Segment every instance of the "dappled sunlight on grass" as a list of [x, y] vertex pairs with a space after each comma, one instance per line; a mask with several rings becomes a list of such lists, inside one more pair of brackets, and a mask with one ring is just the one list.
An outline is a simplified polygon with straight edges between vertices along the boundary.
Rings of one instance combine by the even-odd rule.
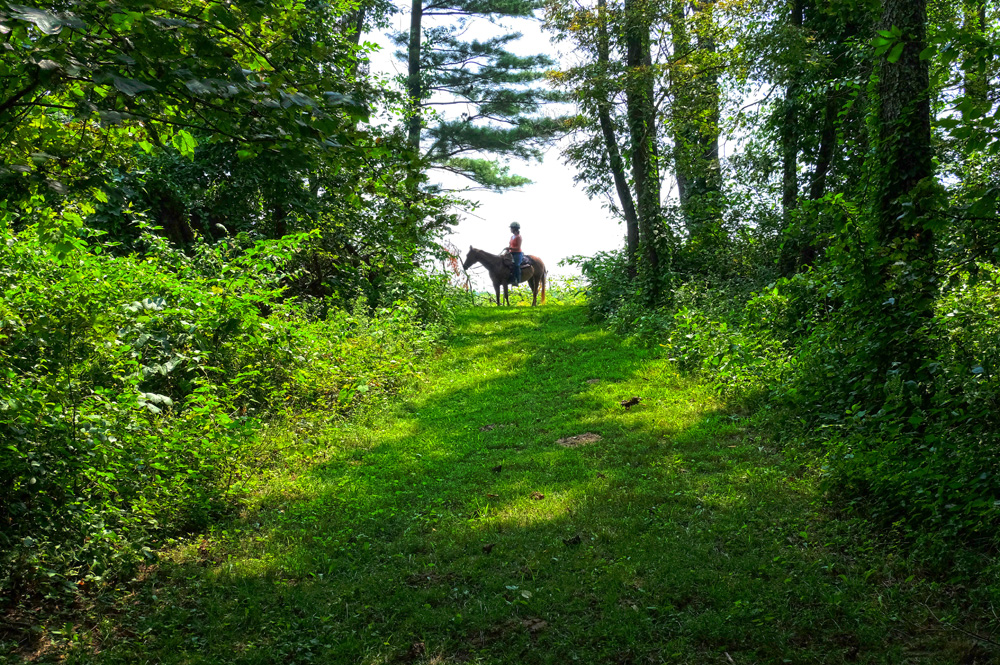
[[[311, 446], [304, 446], [242, 516], [174, 550], [136, 593], [140, 603], [121, 608], [102, 633], [100, 654], [81, 646], [76, 656], [86, 661], [129, 662], [139, 653], [157, 662], [508, 663], [728, 662], [744, 663], [797, 662], [905, 662], [900, 617], [920, 622], [913, 583], [899, 584], [892, 564], [873, 550], [845, 552], [846, 535], [868, 542], [860, 526], [824, 520], [815, 481], [755, 440], [752, 427], [704, 388], [682, 378], [652, 350], [624, 345], [611, 334], [585, 323], [582, 308], [555, 309], [491, 309], [460, 313], [460, 331], [418, 391], [367, 426], [333, 425]], [[620, 403], [633, 396], [643, 399], [627, 411]], [[588, 433], [582, 443], [556, 441]], [[895, 583], [873, 587], [872, 576]], [[123, 625], [144, 634], [130, 639]]]

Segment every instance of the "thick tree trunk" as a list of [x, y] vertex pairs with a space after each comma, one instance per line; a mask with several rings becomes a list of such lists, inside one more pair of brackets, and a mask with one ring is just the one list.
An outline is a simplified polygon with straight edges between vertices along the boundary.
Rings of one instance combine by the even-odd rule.
[[[682, 212], [690, 243], [697, 245], [710, 245], [721, 239], [721, 216], [718, 205], [722, 187], [719, 151], [720, 94], [714, 54], [717, 50], [711, 20], [695, 20], [696, 47], [692, 49], [683, 2], [674, 1], [669, 20], [675, 60], [679, 62], [690, 61], [694, 63], [686, 73], [681, 66], [676, 66], [670, 83], [675, 102], [672, 123], [675, 174]], [[695, 3], [695, 12], [711, 12], [714, 1]]]
[[[675, 66], [671, 71], [670, 87], [675, 99], [671, 121], [671, 132], [673, 140], [673, 157], [675, 177], [678, 189], [678, 197], [689, 236], [693, 233], [692, 225], [687, 217], [690, 183], [689, 172], [691, 168], [687, 154], [693, 139], [690, 132], [690, 124], [679, 110], [686, 104], [683, 93], [684, 76], [678, 73], [679, 67]], [[674, 58], [678, 60], [685, 58], [690, 50], [690, 44], [685, 21], [685, 3], [679, 0], [674, 0], [671, 7], [670, 18], [670, 27]]]
[[919, 237], [919, 247], [929, 247], [930, 230], [920, 228], [913, 216], [900, 204], [899, 199], [912, 191], [916, 185], [932, 174], [932, 161], [930, 121], [929, 78], [927, 64], [918, 57], [925, 44], [926, 0], [884, 0], [882, 25], [898, 27], [903, 33], [904, 47], [897, 62], [882, 61], [879, 79], [879, 148], [883, 165], [878, 200], [878, 223], [879, 239], [888, 244]]
[[930, 118], [929, 80], [927, 63], [919, 57], [925, 46], [926, 0], [883, 0], [882, 29], [899, 28], [905, 46], [895, 63], [886, 58], [881, 61], [878, 86], [879, 99], [877, 144], [879, 172], [875, 206], [880, 289], [872, 289], [880, 329], [879, 371], [885, 377], [891, 369], [903, 380], [906, 392], [919, 394], [920, 402], [926, 408], [933, 379], [922, 366], [930, 351], [924, 326], [932, 316], [936, 285], [934, 235], [926, 220], [931, 213], [928, 194], [920, 186], [933, 175]]
[[422, 116], [421, 111], [422, 95], [420, 59], [421, 51], [421, 26], [423, 10], [422, 0], [412, 0], [411, 7], [411, 17], [408, 47], [408, 68], [407, 91], [412, 113], [407, 123], [408, 131], [408, 142], [415, 152], [419, 153]]
[[[697, 211], [699, 234], [702, 241], [714, 245], [722, 240], [722, 221], [720, 207], [722, 184], [719, 152], [720, 94], [718, 77], [715, 71], [717, 45], [715, 40], [713, 20], [700, 20], [701, 29], [697, 36], [698, 49], [703, 53], [712, 54], [705, 60], [710, 70], [702, 76], [698, 86], [701, 96], [699, 107], [701, 120], [697, 125], [699, 167], [696, 172], [693, 184], [694, 193], [700, 198]], [[700, 12], [711, 12], [716, 0], [708, 0], [697, 5]]]
[[625, 0], [626, 24], [625, 36], [626, 46], [627, 83], [626, 87], [627, 113], [630, 136], [633, 178], [637, 202], [637, 213], [644, 272], [648, 279], [651, 295], [655, 297], [657, 290], [656, 286], [659, 275], [659, 259], [656, 246], [656, 228], [660, 221], [659, 182], [656, 160], [655, 108], [653, 98], [653, 84], [650, 48], [650, 23], [646, 15], [646, 8], [641, 0]]
[[636, 274], [636, 266], [639, 247], [639, 225], [633, 197], [628, 185], [624, 164], [611, 118], [611, 107], [610, 92], [606, 83], [609, 72], [609, 41], [607, 27], [606, 0], [598, 0], [598, 43], [597, 47], [601, 81], [597, 90], [597, 110], [601, 129], [610, 160], [610, 165], [619, 201], [626, 221], [627, 239], [627, 251], [629, 271], [633, 278]]

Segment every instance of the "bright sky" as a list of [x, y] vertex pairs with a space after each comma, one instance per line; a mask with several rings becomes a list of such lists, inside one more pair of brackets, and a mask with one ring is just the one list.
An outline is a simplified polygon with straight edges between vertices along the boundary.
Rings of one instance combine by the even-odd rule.
[[[506, 246], [510, 233], [507, 226], [513, 221], [520, 222], [525, 252], [541, 257], [551, 273], [578, 274], [576, 267], [558, 267], [559, 261], [573, 255], [591, 255], [599, 251], [615, 249], [624, 245], [625, 228], [604, 209], [600, 200], [589, 200], [582, 190], [573, 184], [573, 169], [563, 164], [558, 146], [547, 152], [543, 163], [511, 161], [511, 172], [530, 178], [533, 184], [501, 194], [478, 191], [468, 193], [467, 198], [481, 202], [475, 212], [465, 213], [450, 240], [466, 254], [470, 245], [496, 253]], [[512, 49], [521, 54], [545, 53], [557, 59], [566, 58], [567, 54], [559, 53], [537, 21], [517, 20], [507, 24], [525, 35]], [[383, 45], [383, 51], [372, 56], [372, 71], [392, 75], [405, 73], [405, 65], [392, 57], [395, 49], [383, 34], [365, 35], [366, 40]], [[464, 187], [467, 181], [449, 174], [442, 174], [438, 181], [449, 187]], [[394, 17], [395, 28], [401, 31], [410, 29], [408, 9]], [[465, 36], [484, 36], [484, 32], [470, 32]]]

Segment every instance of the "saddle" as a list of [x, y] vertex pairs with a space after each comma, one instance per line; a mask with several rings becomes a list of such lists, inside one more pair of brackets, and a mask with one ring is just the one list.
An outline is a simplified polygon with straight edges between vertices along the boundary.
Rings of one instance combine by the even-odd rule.
[[[503, 254], [503, 261], [505, 265], [509, 267], [513, 267], [513, 259], [509, 251], [505, 251]], [[522, 254], [521, 266], [522, 268], [532, 266], [533, 264], [531, 260], [527, 254]]]

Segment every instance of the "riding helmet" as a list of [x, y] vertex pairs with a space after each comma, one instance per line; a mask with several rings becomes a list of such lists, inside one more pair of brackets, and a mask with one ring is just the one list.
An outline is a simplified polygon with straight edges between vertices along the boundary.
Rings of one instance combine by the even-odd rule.
[[517, 222], [513, 222], [510, 224], [510, 228], [515, 230], [519, 230], [521, 225]]

